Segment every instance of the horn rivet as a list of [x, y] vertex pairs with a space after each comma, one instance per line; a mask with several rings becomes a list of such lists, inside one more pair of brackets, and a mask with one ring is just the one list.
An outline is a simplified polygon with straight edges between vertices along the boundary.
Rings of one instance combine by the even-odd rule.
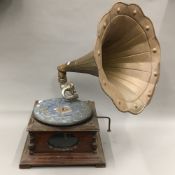
[[106, 24], [107, 26], [106, 22], [104, 22], [103, 27], [106, 28]]
[[158, 73], [157, 75], [157, 72], [154, 72], [154, 76], [157, 77]]
[[119, 13], [121, 9], [120, 8], [119, 6], [117, 9], [118, 14]]
[[137, 13], [137, 11], [135, 9], [133, 12], [133, 15], [136, 15]]
[[149, 99], [150, 97], [151, 99], [152, 93], [152, 92], [153, 91], [149, 90], [147, 95]]
[[102, 81], [105, 86], [106, 86], [106, 81], [104, 80]]
[[157, 51], [157, 49], [155, 48], [153, 48], [153, 53], [156, 53]]
[[98, 50], [98, 56], [100, 56], [100, 50]]
[[146, 95], [150, 98], [151, 96], [151, 94]]
[[134, 105], [135, 109], [139, 108], [138, 107], [137, 104]]
[[150, 29], [149, 25], [146, 25], [146, 30], [148, 31]]

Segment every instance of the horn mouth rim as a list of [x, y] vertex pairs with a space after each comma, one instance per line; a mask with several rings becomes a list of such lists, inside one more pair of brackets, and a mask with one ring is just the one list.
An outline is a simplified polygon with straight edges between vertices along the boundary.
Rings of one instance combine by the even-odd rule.
[[[127, 4], [119, 2], [119, 3], [114, 4], [109, 12], [104, 15], [99, 23], [98, 28], [98, 38], [97, 38], [95, 47], [94, 52], [94, 56], [97, 67], [98, 68], [100, 84], [103, 90], [106, 94], [112, 101], [119, 111], [124, 112], [129, 112], [133, 114], [137, 114], [141, 113], [146, 106], [150, 103], [152, 97], [155, 90], [156, 85], [159, 79], [160, 73], [160, 46], [154, 30], [153, 24], [149, 18], [145, 16], [141, 9], [138, 5], [134, 4]], [[148, 84], [146, 88], [143, 92], [140, 97], [132, 102], [127, 102], [118, 92], [114, 92], [119, 94], [116, 95], [111, 91], [113, 84], [108, 80], [104, 70], [103, 71], [102, 58], [102, 48], [103, 42], [107, 29], [111, 22], [115, 17], [121, 15], [126, 15], [132, 18], [133, 19], [141, 26], [147, 37], [150, 48], [153, 51], [151, 55], [152, 60], [151, 64], [152, 63], [154, 59], [154, 64], [152, 64], [152, 69], [151, 75]], [[148, 29], [147, 25], [148, 27], [149, 25], [149, 31]], [[156, 71], [156, 75], [155, 77], [155, 73]], [[140, 99], [141, 97], [142, 101]]]

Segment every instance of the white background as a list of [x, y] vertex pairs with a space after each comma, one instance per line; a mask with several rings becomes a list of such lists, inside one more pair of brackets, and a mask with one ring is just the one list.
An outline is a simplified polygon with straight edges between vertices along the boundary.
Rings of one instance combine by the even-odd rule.
[[142, 8], [145, 14], [151, 18], [154, 24], [157, 35], [161, 45], [162, 58], [161, 59], [161, 74], [159, 83], [151, 103], [140, 115], [136, 116], [126, 113], [119, 112], [101, 90], [98, 79], [89, 75], [72, 73], [68, 74], [69, 78], [75, 83], [81, 99], [90, 100], [95, 100], [97, 111], [99, 115], [106, 115], [112, 117], [112, 133], [106, 133], [107, 125], [106, 121], [100, 121], [101, 135], [107, 164], [107, 168], [81, 167], [41, 168], [35, 168], [23, 170], [18, 169], [20, 158], [26, 137], [26, 128], [33, 106], [35, 99], [45, 99], [59, 97], [60, 93], [57, 81], [57, 65], [81, 56], [93, 49], [96, 39], [96, 28], [98, 23], [101, 18], [111, 7], [117, 1], [111, 0], [21, 0], [1, 0], [0, 3], [0, 142], [0, 173], [4, 175], [37, 174], [48, 175], [57, 174], [63, 175], [66, 174], [76, 175], [89, 174], [104, 175], [102, 174], [131, 175], [175, 175], [175, 107], [174, 103], [175, 95], [175, 51], [174, 47], [175, 37], [175, 1], [171, 0], [135, 0], [131, 1], [127, 0], [122, 2], [134, 3], [138, 3]]

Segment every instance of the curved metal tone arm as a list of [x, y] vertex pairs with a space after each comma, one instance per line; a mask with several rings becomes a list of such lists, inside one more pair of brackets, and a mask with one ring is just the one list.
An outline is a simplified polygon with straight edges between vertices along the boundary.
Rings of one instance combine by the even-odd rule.
[[58, 71], [58, 81], [60, 85], [61, 91], [61, 93], [63, 97], [64, 98], [68, 100], [70, 100], [77, 99], [78, 97], [78, 95], [75, 90], [74, 84], [71, 82], [67, 82], [66, 71], [66, 64], [68, 63], [64, 64], [60, 66], [57, 67]]

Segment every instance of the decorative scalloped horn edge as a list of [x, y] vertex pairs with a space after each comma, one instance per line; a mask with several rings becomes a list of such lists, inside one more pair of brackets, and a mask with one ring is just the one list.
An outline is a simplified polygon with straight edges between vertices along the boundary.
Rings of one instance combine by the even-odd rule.
[[[94, 57], [98, 68], [99, 74], [99, 78], [101, 86], [103, 90], [112, 100], [114, 104], [118, 109], [119, 111], [124, 112], [129, 112], [133, 114], [138, 114], [143, 111], [143, 110], [149, 103], [153, 95], [155, 88], [156, 85], [158, 81], [160, 72], [160, 48], [159, 43], [156, 37], [153, 25], [150, 19], [144, 15], [144, 14], [139, 6], [135, 4], [127, 4], [119, 2], [119, 3], [114, 4], [109, 12], [103, 16], [98, 26], [98, 37], [96, 43], [96, 45], [94, 51]], [[122, 98], [119, 92], [113, 92], [112, 89], [112, 85], [108, 80], [103, 69], [102, 64], [102, 45], [106, 30], [111, 23], [112, 19], [120, 15], [125, 15], [130, 17], [136, 21], [141, 27], [147, 36], [149, 45], [152, 50], [151, 59], [152, 57], [152, 70], [150, 78], [148, 84], [146, 88], [140, 96], [133, 102], [127, 102]], [[121, 97], [120, 100], [118, 97]]]

